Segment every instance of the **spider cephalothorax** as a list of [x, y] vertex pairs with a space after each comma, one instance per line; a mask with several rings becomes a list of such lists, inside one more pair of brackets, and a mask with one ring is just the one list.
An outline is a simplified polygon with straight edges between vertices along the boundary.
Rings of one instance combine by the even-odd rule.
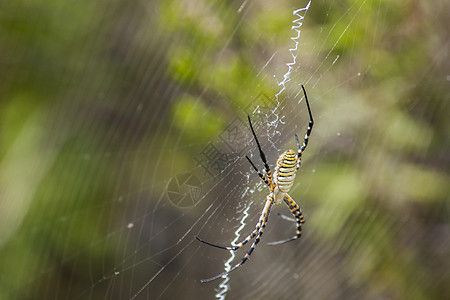
[[275, 242], [268, 243], [268, 245], [276, 245], [285, 243], [300, 238], [302, 233], [301, 226], [304, 222], [302, 211], [293, 199], [288, 194], [293, 184], [297, 172], [301, 165], [301, 157], [308, 144], [309, 137], [314, 123], [309, 103], [305, 89], [302, 84], [302, 87], [310, 119], [306, 133], [301, 147], [296, 133], [295, 136], [297, 147], [297, 153], [293, 150], [288, 150], [280, 155], [276, 163], [275, 170], [272, 177], [271, 171], [264, 153], [262, 150], [252, 125], [250, 117], [248, 115], [248, 121], [262, 160], [264, 164], [265, 174], [260, 172], [247, 155], [247, 159], [259, 176], [269, 188], [269, 192], [261, 215], [255, 229], [241, 242], [234, 246], [230, 246], [226, 247], [213, 244], [203, 240], [196, 236], [198, 240], [208, 245], [223, 249], [236, 251], [254, 238], [255, 239], [250, 248], [239, 263], [238, 263], [228, 271], [222, 273], [208, 279], [200, 280], [203, 282], [207, 282], [215, 280], [235, 270], [247, 261], [256, 246], [260, 240], [268, 220], [271, 208], [274, 204], [278, 204], [284, 201], [291, 211], [295, 218], [297, 225], [296, 235], [288, 239]]

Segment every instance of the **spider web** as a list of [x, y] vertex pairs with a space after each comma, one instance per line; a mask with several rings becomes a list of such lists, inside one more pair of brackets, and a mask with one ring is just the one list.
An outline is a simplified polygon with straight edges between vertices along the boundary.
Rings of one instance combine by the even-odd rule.
[[[201, 0], [94, 3], [89, 1], [59, 2], [50, 0], [41, 6], [19, 1], [4, 6], [0, 39], [5, 48], [0, 55], [2, 86], [0, 152], [0, 268], [0, 298], [11, 299], [310, 299], [444, 299], [448, 291], [448, 154], [448, 40], [445, 25], [447, 5], [443, 0], [432, 4], [410, 2], [373, 0], [337, 1], [207, 1]], [[300, 240], [272, 247], [264, 244], [293, 236], [296, 229], [286, 205], [274, 206], [261, 241], [246, 264], [215, 282], [201, 284], [200, 280], [224, 272], [240, 261], [252, 243], [234, 252], [210, 247], [195, 240], [194, 235], [221, 246], [235, 245], [255, 229], [268, 191], [245, 158], [247, 154], [262, 172], [263, 166], [247, 121], [249, 114], [273, 172], [277, 156], [288, 149], [296, 149], [294, 134], [304, 135], [309, 119], [300, 84], [305, 86], [316, 123], [290, 196], [302, 207], [306, 222]], [[443, 20], [432, 25], [429, 20]]]

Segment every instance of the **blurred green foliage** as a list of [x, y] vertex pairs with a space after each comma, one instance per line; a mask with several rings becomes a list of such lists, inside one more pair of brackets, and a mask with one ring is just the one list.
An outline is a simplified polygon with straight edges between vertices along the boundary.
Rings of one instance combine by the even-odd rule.
[[[284, 64], [292, 59], [286, 50], [292, 46], [292, 11], [307, 3], [294, 1], [251, 1], [238, 13], [243, 1], [218, 2], [202, 0], [134, 2], [122, 1], [19, 1], [1, 3], [0, 16], [0, 283], [0, 299], [70, 299], [87, 292], [93, 300], [115, 294], [119, 299], [132, 297], [131, 286], [142, 287], [149, 274], [136, 272], [135, 282], [96, 287], [97, 282], [141, 243], [121, 229], [130, 217], [126, 202], [138, 202], [133, 196], [139, 191], [147, 191], [148, 212], [155, 206], [168, 178], [194, 165], [192, 157], [223, 130], [258, 93], [273, 96], [279, 89], [273, 75], [280, 79], [286, 70]], [[317, 123], [299, 187], [292, 192], [293, 198], [306, 199], [301, 205], [308, 214], [308, 225], [317, 244], [333, 248], [342, 256], [342, 280], [366, 298], [413, 299], [443, 299], [448, 295], [449, 241], [448, 205], [449, 185], [449, 114], [448, 3], [444, 1], [427, 2], [410, 0], [313, 1], [302, 29], [298, 66], [288, 93], [295, 94], [299, 83], [307, 84]], [[326, 282], [316, 282], [304, 288], [325, 288]], [[343, 292], [335, 298], [349, 296]]]

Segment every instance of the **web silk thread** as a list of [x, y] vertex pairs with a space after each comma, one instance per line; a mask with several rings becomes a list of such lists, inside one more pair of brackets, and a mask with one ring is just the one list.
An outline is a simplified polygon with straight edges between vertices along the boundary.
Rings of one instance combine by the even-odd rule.
[[306, 6], [306, 7], [298, 9], [293, 11], [293, 15], [299, 17], [293, 21], [294, 25], [290, 28], [297, 34], [290, 39], [294, 42], [294, 47], [289, 49], [292, 58], [291, 62], [285, 63], [288, 68], [287, 72], [283, 76], [283, 80], [277, 84], [281, 88], [274, 98], [277, 100], [277, 105], [272, 112], [276, 117], [274, 121], [269, 124], [269, 126], [274, 126], [275, 128], [279, 118], [277, 114], [275, 113], [279, 106], [279, 96], [283, 93], [286, 88], [286, 84], [291, 80], [290, 77], [293, 69], [297, 62], [297, 55], [300, 35], [301, 31], [300, 29], [303, 24], [302, 21], [304, 20], [306, 13], [309, 9], [311, 4], [310, 0]]

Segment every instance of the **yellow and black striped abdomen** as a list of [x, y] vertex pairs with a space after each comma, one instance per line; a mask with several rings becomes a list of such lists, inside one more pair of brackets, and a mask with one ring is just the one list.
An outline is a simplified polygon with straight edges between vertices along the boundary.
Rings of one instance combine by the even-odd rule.
[[274, 174], [274, 179], [275, 183], [280, 191], [286, 193], [290, 190], [293, 184], [296, 175], [297, 169], [296, 153], [292, 150], [287, 150], [281, 155], [277, 161]]

